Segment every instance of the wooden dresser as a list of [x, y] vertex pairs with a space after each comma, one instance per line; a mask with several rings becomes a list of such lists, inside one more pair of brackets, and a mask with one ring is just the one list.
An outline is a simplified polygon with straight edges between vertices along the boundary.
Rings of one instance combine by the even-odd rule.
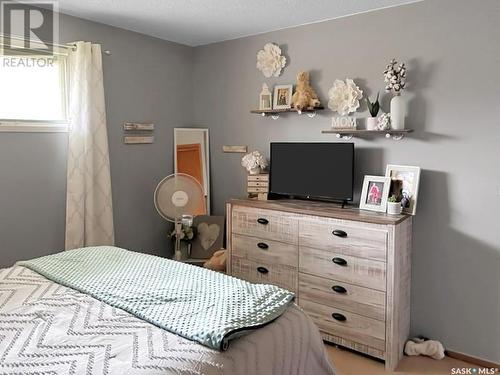
[[315, 321], [325, 340], [386, 360], [386, 369], [394, 370], [403, 354], [403, 347], [409, 335], [412, 217], [403, 215], [394, 216], [358, 210], [328, 203], [293, 200], [262, 201], [247, 199], [235, 199], [227, 203], [227, 227], [228, 273], [248, 281], [274, 284], [296, 293], [298, 305]]

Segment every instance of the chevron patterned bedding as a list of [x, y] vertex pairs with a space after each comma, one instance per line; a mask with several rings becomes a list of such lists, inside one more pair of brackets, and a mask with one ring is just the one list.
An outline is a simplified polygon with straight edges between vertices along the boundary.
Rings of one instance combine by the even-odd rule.
[[101, 302], [89, 296], [51, 281], [27, 268], [18, 265], [11, 268], [0, 269], [0, 374], [182, 374], [279, 375], [330, 375], [333, 371], [326, 358], [322, 341], [316, 328], [298, 307], [292, 306], [278, 319], [253, 333], [235, 340], [227, 351], [219, 352], [152, 325], [124, 311]]

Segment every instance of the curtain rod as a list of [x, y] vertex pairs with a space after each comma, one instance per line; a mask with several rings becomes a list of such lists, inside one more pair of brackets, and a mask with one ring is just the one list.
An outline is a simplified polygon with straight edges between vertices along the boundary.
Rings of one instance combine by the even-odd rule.
[[[75, 50], [78, 46], [74, 43], [61, 44], [49, 43], [42, 42], [44, 45], [57, 48], [68, 50]], [[32, 40], [17, 36], [4, 36], [6, 35], [0, 33], [0, 46], [5, 46], [4, 39], [9, 38], [17, 41], [26, 42], [32, 42], [32, 41]], [[102, 50], [102, 53], [109, 56], [111, 55], [111, 51], [109, 50]], [[39, 43], [40, 42], [33, 41], [35, 43]]]

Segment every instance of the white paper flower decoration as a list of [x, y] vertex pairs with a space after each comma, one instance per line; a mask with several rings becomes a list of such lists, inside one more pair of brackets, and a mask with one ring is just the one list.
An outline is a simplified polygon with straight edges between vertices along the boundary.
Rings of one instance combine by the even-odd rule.
[[385, 88], [387, 92], [393, 91], [395, 95], [400, 95], [400, 92], [405, 89], [406, 85], [406, 68], [405, 63], [398, 63], [396, 59], [392, 59], [384, 71], [384, 80], [386, 84]]
[[268, 165], [268, 163], [265, 157], [258, 151], [253, 151], [243, 156], [241, 163], [242, 166], [250, 172], [253, 169], [258, 168], [265, 169]]
[[264, 75], [267, 78], [280, 76], [282, 68], [284, 68], [286, 64], [286, 58], [281, 55], [281, 50], [278, 45], [271, 43], [267, 43], [264, 48], [257, 53], [257, 67]]
[[329, 91], [329, 100], [328, 105], [331, 110], [340, 114], [338, 115], [344, 116], [354, 112], [358, 109], [360, 105], [359, 101], [362, 97], [363, 93], [352, 79], [346, 79], [345, 82], [341, 80], [335, 80], [333, 86]]

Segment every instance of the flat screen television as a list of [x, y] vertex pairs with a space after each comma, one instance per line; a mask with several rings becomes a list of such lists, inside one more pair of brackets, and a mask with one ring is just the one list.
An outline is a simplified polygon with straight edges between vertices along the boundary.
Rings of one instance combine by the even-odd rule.
[[285, 196], [289, 197], [347, 202], [353, 200], [354, 162], [354, 143], [290, 143], [280, 142], [271, 144], [270, 160], [270, 190], [271, 196]]

